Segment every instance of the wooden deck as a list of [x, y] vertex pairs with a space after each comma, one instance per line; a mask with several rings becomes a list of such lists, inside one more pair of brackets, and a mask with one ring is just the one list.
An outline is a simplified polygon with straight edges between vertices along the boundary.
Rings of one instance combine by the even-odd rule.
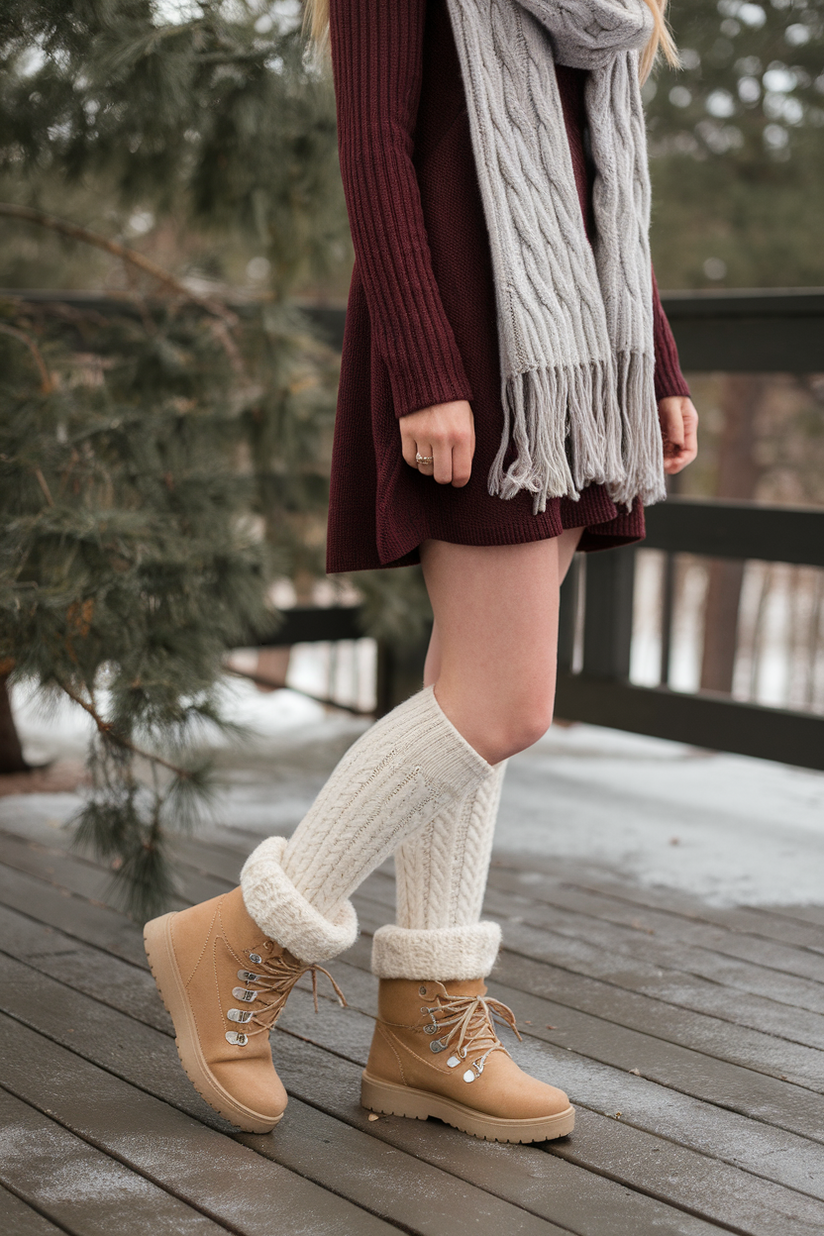
[[[716, 910], [688, 897], [594, 878], [573, 865], [496, 858], [487, 899], [487, 913], [502, 920], [506, 945], [491, 992], [514, 1008], [525, 1042], [512, 1048], [519, 1063], [568, 1090], [579, 1111], [572, 1138], [530, 1147], [486, 1145], [435, 1122], [370, 1117], [358, 1104], [359, 1076], [370, 1042], [377, 984], [369, 972], [370, 934], [392, 914], [393, 881], [385, 870], [372, 875], [357, 900], [364, 935], [334, 970], [352, 1007], [344, 1010], [325, 998], [316, 1017], [308, 991], [296, 990], [274, 1036], [276, 1060], [291, 1096], [287, 1117], [269, 1137], [234, 1133], [193, 1091], [178, 1064], [171, 1028], [145, 964], [140, 929], [107, 904], [105, 875], [89, 861], [67, 853], [60, 829], [30, 822], [0, 834], [0, 1129], [0, 1228], [5, 1236], [44, 1236], [48, 1233], [203, 1236], [229, 1231], [250, 1236], [369, 1236], [396, 1231], [434, 1236], [561, 1236], [699, 1236], [720, 1230], [764, 1236], [821, 1236], [824, 1225], [824, 907]], [[190, 842], [183, 847], [186, 899], [202, 900], [234, 884], [245, 839], [234, 831], [221, 844]]]

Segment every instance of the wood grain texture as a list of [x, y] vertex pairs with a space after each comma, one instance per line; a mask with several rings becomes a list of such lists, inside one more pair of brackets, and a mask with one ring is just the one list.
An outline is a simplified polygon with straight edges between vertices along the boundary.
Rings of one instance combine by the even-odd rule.
[[10, 1192], [7, 1188], [0, 1186], [0, 1228], [5, 1236], [56, 1236], [66, 1229], [57, 1226], [49, 1219], [29, 1205], [14, 1193]]
[[30, 1202], [59, 1226], [77, 1236], [108, 1236], [123, 1229], [124, 1215], [128, 1214], [132, 1232], [153, 1232], [161, 1236], [220, 1236], [226, 1228], [86, 1141], [65, 1128], [62, 1124], [6, 1091], [0, 1089], [0, 1122], [3, 1132], [0, 1154], [0, 1179], [22, 1199]]
[[[511, 1045], [516, 1059], [530, 1071], [568, 1089], [580, 1112], [574, 1137], [542, 1147], [488, 1145], [439, 1124], [386, 1117], [371, 1122], [359, 1103], [359, 1077], [371, 1039], [378, 984], [369, 971], [370, 934], [393, 917], [394, 883], [387, 867], [369, 876], [356, 900], [364, 935], [332, 968], [352, 1006], [344, 1011], [323, 996], [317, 1017], [305, 985], [293, 992], [273, 1041], [277, 1065], [291, 1095], [286, 1118], [270, 1136], [237, 1134], [201, 1100], [179, 1068], [168, 1019], [147, 969], [138, 927], [118, 913], [106, 870], [86, 856], [67, 852], [67, 835], [44, 821], [20, 816], [0, 833], [0, 1092], [30, 1137], [102, 1180], [122, 1180], [152, 1216], [151, 1232], [264, 1231], [271, 1222], [271, 1197], [284, 1198], [285, 1233], [408, 1231], [414, 1234], [521, 1232], [537, 1236], [702, 1236], [730, 1230], [753, 1236], [817, 1236], [824, 1227], [824, 1129], [820, 1117], [824, 1078], [824, 936], [818, 907], [716, 909], [686, 896], [593, 879], [580, 865], [522, 863], [506, 856], [492, 870], [486, 910], [503, 924], [506, 946], [490, 986], [517, 1014], [525, 1043]], [[104, 1204], [70, 1196], [41, 1204], [36, 1163], [30, 1174], [1, 1160], [0, 1203], [34, 1224], [30, 1236], [57, 1230], [97, 1233], [112, 1219]], [[233, 887], [244, 855], [244, 839], [227, 831], [219, 841], [180, 840], [181, 906]]]

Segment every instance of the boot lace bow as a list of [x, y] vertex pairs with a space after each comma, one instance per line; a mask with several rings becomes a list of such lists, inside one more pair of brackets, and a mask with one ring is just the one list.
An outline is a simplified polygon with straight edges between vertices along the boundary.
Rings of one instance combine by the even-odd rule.
[[243, 1031], [230, 1031], [225, 1036], [229, 1042], [239, 1046], [245, 1046], [250, 1037], [264, 1032], [268, 1034], [275, 1025], [294, 986], [304, 974], [311, 974], [314, 1009], [318, 1012], [317, 978], [319, 973], [327, 977], [342, 1008], [347, 1006], [343, 993], [331, 974], [322, 966], [303, 962], [286, 952], [266, 958], [247, 950], [246, 955], [255, 970], [238, 970], [238, 978], [244, 981], [245, 986], [233, 988], [232, 994], [240, 1003], [249, 1004], [260, 1001], [260, 1007], [253, 1009], [230, 1008], [227, 1014], [228, 1019], [243, 1026]]
[[430, 1051], [437, 1053], [452, 1049], [446, 1062], [448, 1067], [455, 1068], [471, 1054], [480, 1053], [463, 1073], [463, 1081], [471, 1082], [481, 1075], [487, 1059], [492, 1052], [499, 1050], [509, 1054], [497, 1036], [495, 1024], [509, 1026], [520, 1041], [522, 1037], [517, 1028], [514, 1014], [510, 1008], [496, 999], [480, 996], [450, 996], [438, 998], [438, 1004], [435, 1008], [424, 1007], [420, 1010], [431, 1019], [423, 1028], [425, 1035], [438, 1035], [430, 1043]]

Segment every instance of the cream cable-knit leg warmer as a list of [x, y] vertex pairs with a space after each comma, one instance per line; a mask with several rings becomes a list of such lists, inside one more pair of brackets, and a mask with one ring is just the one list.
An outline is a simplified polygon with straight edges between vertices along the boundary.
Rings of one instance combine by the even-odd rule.
[[374, 935], [372, 961], [373, 972], [381, 978], [427, 978], [441, 981], [485, 977], [493, 967], [500, 946], [501, 932], [497, 923], [480, 920], [499, 802], [507, 761], [493, 767], [487, 777], [456, 806], [441, 813], [399, 847], [395, 855], [397, 887], [397, 925], [381, 927]]
[[279, 837], [268, 838], [252, 852], [240, 875], [245, 906], [260, 928], [299, 958], [309, 963], [328, 959], [347, 948], [356, 939], [357, 923], [349, 897], [363, 879], [409, 836], [460, 802], [490, 774], [490, 766], [464, 739], [440, 709], [431, 686], [406, 701], [369, 729], [346, 753], [287, 844]]

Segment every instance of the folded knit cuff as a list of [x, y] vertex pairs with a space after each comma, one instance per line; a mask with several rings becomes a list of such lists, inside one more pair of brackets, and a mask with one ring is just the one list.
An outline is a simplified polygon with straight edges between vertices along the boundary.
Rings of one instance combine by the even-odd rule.
[[487, 977], [494, 965], [501, 942], [501, 929], [496, 922], [483, 921], [473, 925], [430, 930], [401, 928], [395, 925], [382, 926], [373, 936], [372, 971], [379, 978], [423, 979], [443, 982]]
[[263, 841], [249, 856], [241, 872], [240, 881], [244, 903], [248, 912], [260, 929], [302, 961], [312, 964], [323, 962], [342, 952], [353, 944], [358, 934], [357, 916], [350, 900], [341, 901], [329, 916], [321, 914], [295, 886], [285, 873], [282, 864], [287, 838], [276, 836]]

